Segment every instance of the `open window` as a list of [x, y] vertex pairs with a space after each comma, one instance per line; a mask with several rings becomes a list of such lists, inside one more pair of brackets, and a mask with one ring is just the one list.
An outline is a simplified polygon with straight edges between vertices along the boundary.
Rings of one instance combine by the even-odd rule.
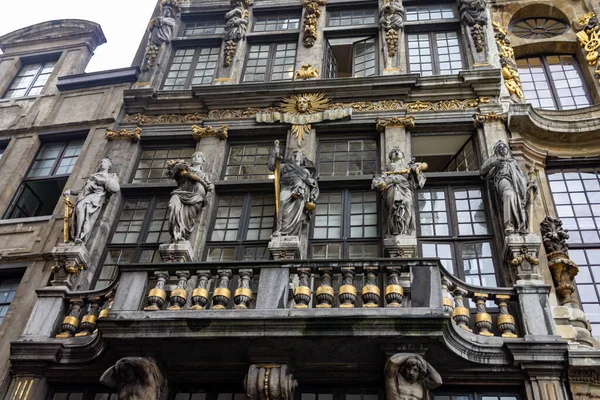
[[375, 37], [349, 37], [345, 38], [332, 38], [327, 40], [326, 49], [326, 53], [324, 69], [326, 78], [363, 77], [376, 75], [377, 69], [377, 49]]
[[450, 135], [421, 136], [415, 135], [412, 139], [412, 155], [420, 162], [426, 162], [428, 165], [428, 172], [445, 172], [468, 171], [478, 171], [479, 164], [475, 145], [472, 134], [454, 134]]

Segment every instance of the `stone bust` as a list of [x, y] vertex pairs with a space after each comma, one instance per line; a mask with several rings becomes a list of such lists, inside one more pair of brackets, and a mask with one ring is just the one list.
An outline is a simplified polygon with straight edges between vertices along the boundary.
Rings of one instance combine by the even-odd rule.
[[417, 354], [403, 353], [398, 353], [389, 358], [386, 364], [385, 369], [386, 400], [429, 400], [429, 390], [441, 385], [442, 381], [441, 377], [429, 363], [421, 356]]
[[120, 359], [101, 376], [100, 382], [109, 387], [117, 390], [118, 400], [165, 400], [167, 393], [167, 382], [156, 363], [152, 358], [144, 357], [126, 357]]

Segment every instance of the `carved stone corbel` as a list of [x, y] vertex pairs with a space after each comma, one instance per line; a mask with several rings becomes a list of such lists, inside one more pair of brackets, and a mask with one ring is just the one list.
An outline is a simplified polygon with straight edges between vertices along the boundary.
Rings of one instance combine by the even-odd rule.
[[156, 363], [155, 360], [149, 357], [126, 357], [120, 359], [101, 376], [100, 382], [109, 387], [117, 390], [117, 395], [119, 400], [145, 399], [160, 400], [165, 400], [168, 395], [168, 391], [167, 380]]
[[218, 128], [215, 128], [211, 126], [206, 127], [202, 127], [195, 125], [191, 126], [193, 138], [196, 140], [199, 140], [204, 137], [218, 137], [223, 140], [228, 138], [228, 126], [224, 125]]
[[378, 118], [376, 121], [376, 128], [378, 132], [385, 132], [386, 127], [402, 127], [407, 129], [414, 128], [416, 124], [414, 116], [410, 115], [402, 118], [400, 117], [393, 117], [390, 119], [382, 119]]
[[134, 129], [129, 131], [125, 129], [122, 129], [118, 131], [106, 129], [105, 136], [107, 140], [129, 140], [133, 142], [138, 142], [141, 138], [142, 129], [139, 126]]
[[257, 400], [261, 399], [274, 400], [291, 400], [298, 385], [297, 381], [293, 377], [289, 372], [289, 368], [287, 364], [252, 364], [249, 368], [248, 372], [244, 380], [244, 386], [248, 400]]

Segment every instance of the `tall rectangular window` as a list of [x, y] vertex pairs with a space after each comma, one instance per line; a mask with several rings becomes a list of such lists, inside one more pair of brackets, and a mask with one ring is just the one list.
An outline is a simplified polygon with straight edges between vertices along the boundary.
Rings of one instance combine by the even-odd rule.
[[211, 84], [217, 68], [220, 52], [220, 47], [201, 47], [199, 48], [177, 49], [167, 72], [163, 87], [164, 90], [177, 90], [186, 89], [195, 85], [207, 85]]
[[2, 98], [14, 98], [30, 96], [36, 96], [40, 94], [50, 75], [57, 61], [47, 61], [49, 62], [32, 63], [23, 65]]
[[242, 82], [256, 82], [287, 81], [293, 79], [294, 69], [296, 57], [296, 42], [292, 43], [256, 44], [249, 46], [249, 50]]
[[17, 192], [4, 218], [18, 218], [51, 215], [62, 193], [67, 180], [79, 156], [84, 140], [74, 140], [65, 142], [52, 142], [43, 144]]
[[463, 64], [457, 31], [450, 32], [435, 32], [407, 34], [407, 46], [409, 69], [410, 73], [419, 73], [423, 76], [456, 74], [463, 69]]

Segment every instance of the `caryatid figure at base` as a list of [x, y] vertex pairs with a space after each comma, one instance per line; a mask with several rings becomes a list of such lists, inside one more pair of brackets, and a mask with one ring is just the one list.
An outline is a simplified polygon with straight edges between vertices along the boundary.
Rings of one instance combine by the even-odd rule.
[[167, 382], [156, 363], [152, 358], [144, 357], [125, 357], [116, 362], [116, 364], [104, 372], [100, 379], [101, 383], [109, 387], [117, 390], [117, 395], [119, 400], [165, 400], [167, 393]]
[[312, 212], [316, 207], [315, 203], [319, 194], [318, 184], [314, 177], [315, 173], [314, 163], [307, 158], [300, 150], [294, 150], [291, 159], [283, 161], [279, 148], [279, 142], [276, 141], [270, 152], [268, 163], [268, 169], [276, 174], [276, 197], [278, 197], [277, 212], [277, 229], [272, 236], [296, 236], [300, 235], [303, 225], [309, 223]]
[[530, 185], [526, 177], [511, 154], [508, 145], [500, 139], [495, 145], [493, 149], [493, 155], [486, 160], [481, 167], [480, 172], [482, 178], [492, 181], [495, 192], [500, 204], [503, 223], [505, 231], [507, 235], [517, 232], [521, 233], [525, 233], [529, 232], [528, 225], [528, 207], [531, 200], [528, 192], [530, 189], [535, 191], [537, 187]]
[[441, 377], [437, 372], [422, 356], [415, 354], [398, 353], [392, 356], [387, 362], [385, 368], [386, 400], [429, 400], [429, 390], [438, 387], [443, 383]]
[[413, 233], [415, 229], [414, 204], [414, 191], [417, 187], [421, 188], [425, 185], [426, 178], [422, 171], [427, 169], [427, 163], [416, 163], [413, 158], [407, 165], [404, 160], [404, 152], [398, 147], [393, 147], [389, 154], [390, 163], [388, 163], [380, 176], [373, 179], [371, 188], [380, 191], [385, 204], [387, 215], [387, 235], [409, 235]]
[[97, 171], [89, 177], [83, 187], [79, 190], [75, 189], [66, 190], [63, 194], [66, 197], [73, 195], [77, 196], [70, 222], [69, 230], [71, 239], [78, 245], [84, 243], [89, 237], [90, 232], [92, 231], [102, 208], [111, 194], [118, 192], [120, 188], [118, 176], [114, 173], [109, 172], [112, 166], [112, 162], [110, 158], [103, 158], [100, 162]]
[[214, 188], [207, 175], [203, 170], [205, 159], [202, 153], [197, 152], [192, 155], [192, 166], [188, 165], [184, 160], [169, 160], [167, 166], [167, 175], [176, 181], [178, 188], [172, 192], [168, 207], [169, 231], [171, 235], [171, 242], [175, 243], [188, 240], [196, 224], [197, 215], [201, 212], [202, 208], [207, 205]]

